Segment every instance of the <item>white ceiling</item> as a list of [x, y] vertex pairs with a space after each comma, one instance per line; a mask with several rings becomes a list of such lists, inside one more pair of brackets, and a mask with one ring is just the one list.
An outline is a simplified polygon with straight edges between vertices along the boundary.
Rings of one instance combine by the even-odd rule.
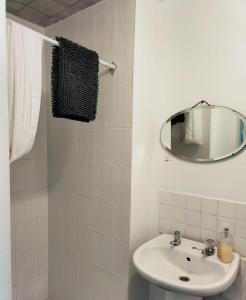
[[41, 26], [46, 26], [50, 25], [71, 15], [76, 12], [94, 4], [102, 0], [6, 0], [6, 7], [8, 12], [28, 21], [29, 21]]

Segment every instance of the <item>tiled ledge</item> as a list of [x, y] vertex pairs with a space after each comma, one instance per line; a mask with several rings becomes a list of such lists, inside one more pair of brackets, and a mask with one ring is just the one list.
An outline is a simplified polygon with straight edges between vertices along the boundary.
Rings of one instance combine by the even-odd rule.
[[235, 250], [242, 256], [246, 257], [246, 204], [238, 203], [228, 200], [217, 199], [204, 197], [201, 196], [167, 191], [160, 191], [159, 194], [160, 207], [159, 212], [159, 233], [171, 233], [175, 230], [180, 230], [183, 237], [185, 237], [200, 241], [203, 241], [208, 238], [216, 239], [217, 233], [222, 231], [226, 223], [229, 228], [234, 238], [235, 246]]

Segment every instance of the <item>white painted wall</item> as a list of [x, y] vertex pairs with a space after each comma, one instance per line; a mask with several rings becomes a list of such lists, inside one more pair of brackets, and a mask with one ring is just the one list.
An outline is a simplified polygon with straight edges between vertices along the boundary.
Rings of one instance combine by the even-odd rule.
[[227, 106], [246, 114], [246, 1], [242, 0], [144, 0], [136, 0], [135, 34], [134, 77], [133, 110], [132, 199], [131, 210], [131, 245], [132, 249], [142, 242], [158, 233], [158, 194], [160, 190], [168, 190], [246, 202], [245, 178], [246, 174], [246, 152], [232, 159], [214, 164], [194, 164], [178, 160], [173, 157], [169, 157], [169, 161], [164, 161], [168, 156], [160, 146], [159, 137], [161, 126], [168, 117], [177, 112], [193, 105], [200, 100], [204, 99], [213, 104]]
[[11, 300], [11, 281], [10, 240], [10, 199], [9, 176], [8, 144], [9, 146], [8, 137], [8, 117], [7, 94], [7, 87], [6, 44], [6, 39], [5, 16], [6, 14], [5, 1], [0, 1], [0, 42], [1, 46], [0, 51], [0, 104], [1, 108], [0, 127], [0, 191], [1, 195], [0, 200], [0, 300]]
[[[155, 68], [157, 92], [160, 96], [155, 101], [155, 132], [158, 132], [162, 122], [170, 115], [179, 110], [193, 105], [199, 99], [204, 98], [215, 105], [223, 105], [233, 108], [246, 115], [246, 91], [245, 87], [246, 77], [246, 62], [245, 58], [246, 48], [246, 1], [219, 0], [199, 1], [186, 0], [188, 1], [155, 1], [156, 5], [151, 1], [152, 8], [157, 14], [155, 21], [156, 26], [155, 39], [159, 41], [154, 50], [156, 65], [159, 60], [159, 67]], [[156, 155], [160, 181], [159, 186], [172, 190], [201, 194], [208, 196], [226, 198], [237, 201], [246, 202], [246, 191], [244, 187], [246, 167], [246, 152], [233, 159], [214, 164], [191, 164], [174, 159], [169, 163], [159, 163], [163, 158], [163, 152], [160, 148], [158, 139], [155, 139]], [[215, 183], [219, 177], [219, 182]]]
[[174, 0], [161, 1], [157, 0], [138, 0], [136, 8], [135, 59], [134, 64], [134, 103], [133, 126], [133, 182], [132, 195], [133, 207], [139, 201], [146, 204], [148, 216], [153, 213], [148, 227], [143, 211], [138, 219], [132, 216], [132, 222], [138, 222], [141, 217], [148, 231], [151, 227], [155, 230], [156, 226], [153, 222], [157, 209], [157, 195], [160, 188], [165, 189], [228, 199], [246, 202], [246, 191], [244, 187], [246, 168], [246, 151], [233, 159], [214, 164], [194, 164], [178, 160], [172, 157], [168, 162], [163, 161], [166, 156], [159, 143], [159, 134], [162, 124], [169, 116], [178, 111], [191, 106], [202, 98], [214, 104], [227, 106], [233, 108], [246, 115], [246, 91], [245, 87], [246, 77], [246, 2], [242, 0], [212, 0], [204, 1], [186, 0], [182, 1]]

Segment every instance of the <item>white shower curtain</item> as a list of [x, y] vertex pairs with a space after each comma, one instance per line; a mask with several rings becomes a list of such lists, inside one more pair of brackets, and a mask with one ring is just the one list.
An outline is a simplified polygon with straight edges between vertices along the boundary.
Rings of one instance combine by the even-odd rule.
[[7, 18], [8, 57], [8, 88], [9, 110], [9, 137], [10, 141], [9, 146], [10, 163], [21, 157], [30, 151], [34, 143], [38, 122], [40, 109], [42, 78], [42, 49], [43, 39], [42, 35]]

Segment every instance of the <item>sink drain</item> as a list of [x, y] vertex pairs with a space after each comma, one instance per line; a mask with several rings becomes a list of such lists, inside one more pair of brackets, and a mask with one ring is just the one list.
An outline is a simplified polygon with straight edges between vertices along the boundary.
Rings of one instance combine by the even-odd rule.
[[189, 282], [190, 280], [190, 278], [186, 276], [180, 276], [179, 279], [180, 280], [184, 282]]

